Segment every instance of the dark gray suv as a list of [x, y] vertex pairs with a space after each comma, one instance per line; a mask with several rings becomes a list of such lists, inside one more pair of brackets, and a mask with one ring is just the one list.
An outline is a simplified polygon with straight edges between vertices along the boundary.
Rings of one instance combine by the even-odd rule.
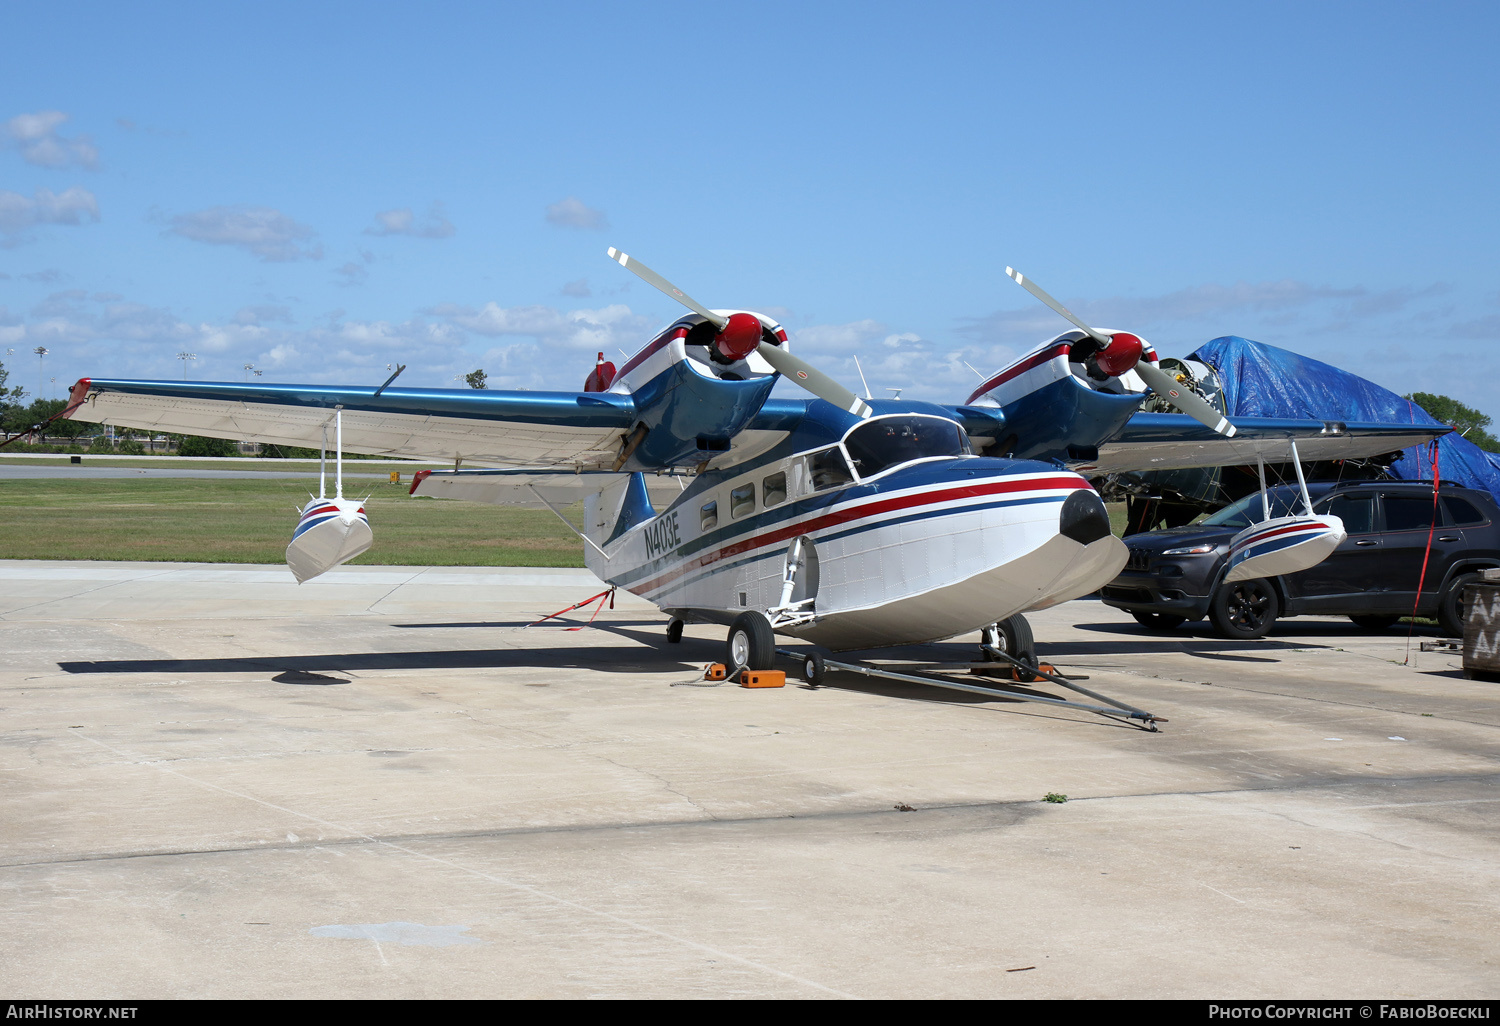
[[[1435, 507], [1432, 482], [1363, 481], [1346, 483], [1309, 483], [1315, 511], [1342, 517], [1348, 538], [1321, 564], [1295, 574], [1223, 584], [1230, 538], [1262, 516], [1260, 492], [1253, 493], [1195, 525], [1127, 536], [1130, 558], [1124, 571], [1099, 593], [1106, 604], [1129, 611], [1144, 626], [1166, 630], [1207, 615], [1220, 633], [1232, 638], [1258, 638], [1267, 632], [1278, 617], [1305, 614], [1345, 615], [1362, 628], [1384, 629], [1408, 614], [1437, 618], [1445, 634], [1462, 634], [1462, 592], [1483, 570], [1500, 566], [1500, 510], [1489, 493], [1445, 484], [1439, 488], [1438, 517], [1419, 600], [1417, 590]], [[1296, 486], [1281, 486], [1269, 490], [1272, 516], [1288, 515], [1301, 506]]]

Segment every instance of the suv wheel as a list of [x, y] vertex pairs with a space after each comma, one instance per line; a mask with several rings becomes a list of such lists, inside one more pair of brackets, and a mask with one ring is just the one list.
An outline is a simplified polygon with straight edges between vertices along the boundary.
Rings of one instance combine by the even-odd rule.
[[1394, 615], [1372, 615], [1350, 615], [1349, 620], [1355, 625], [1363, 629], [1373, 631], [1382, 631], [1394, 625], [1401, 617]]
[[1279, 600], [1273, 587], [1263, 578], [1221, 584], [1214, 596], [1210, 608], [1210, 618], [1217, 630], [1227, 638], [1244, 640], [1258, 638], [1266, 634], [1279, 614]]
[[1463, 637], [1465, 610], [1463, 602], [1463, 591], [1466, 586], [1483, 580], [1481, 573], [1465, 573], [1457, 576], [1450, 582], [1440, 599], [1437, 617], [1440, 628], [1445, 635], [1453, 637]]
[[1153, 630], [1169, 631], [1187, 621], [1185, 617], [1171, 614], [1142, 611], [1132, 611], [1131, 614], [1136, 621], [1143, 626]]

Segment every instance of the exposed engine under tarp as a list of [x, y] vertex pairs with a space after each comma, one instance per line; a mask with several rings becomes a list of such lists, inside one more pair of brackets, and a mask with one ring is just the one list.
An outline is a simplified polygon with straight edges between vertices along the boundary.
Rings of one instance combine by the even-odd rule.
[[[1215, 368], [1222, 383], [1226, 414], [1230, 417], [1276, 417], [1409, 424], [1438, 424], [1437, 420], [1413, 402], [1354, 374], [1292, 352], [1236, 336], [1212, 339], [1188, 357]], [[1389, 470], [1398, 480], [1432, 479], [1432, 444], [1439, 448], [1439, 473], [1442, 480], [1488, 491], [1500, 500], [1500, 455], [1486, 452], [1455, 433], [1445, 435], [1433, 443], [1407, 448]]]

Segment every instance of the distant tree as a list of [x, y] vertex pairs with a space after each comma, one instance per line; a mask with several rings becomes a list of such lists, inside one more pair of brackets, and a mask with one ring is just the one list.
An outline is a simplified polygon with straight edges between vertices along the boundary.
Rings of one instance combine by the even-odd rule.
[[240, 455], [236, 442], [226, 439], [193, 436], [182, 436], [177, 451], [178, 456], [203, 457], [219, 457]]
[[16, 405], [5, 410], [3, 424], [8, 435], [30, 430], [33, 426], [45, 424], [43, 431], [44, 435], [73, 438], [83, 435], [91, 435], [99, 431], [99, 425], [65, 418], [50, 420], [66, 407], [68, 401], [60, 399], [37, 399], [27, 406]]
[[1415, 403], [1439, 421], [1451, 425], [1461, 435], [1486, 451], [1500, 451], [1500, 441], [1485, 430], [1492, 422], [1492, 418], [1448, 396], [1420, 392], [1416, 392], [1402, 397]]
[[465, 380], [472, 389], [487, 389], [487, 375], [483, 369], [478, 369], [465, 376]]
[[133, 438], [127, 438], [118, 445], [117, 452], [123, 455], [146, 455], [146, 449], [140, 440]]
[[0, 362], [0, 424], [8, 424], [10, 420], [10, 414], [12, 410], [24, 409], [23, 404], [26, 393], [20, 386], [7, 389], [6, 384], [9, 373]]
[[106, 435], [102, 433], [93, 437], [88, 450], [91, 453], [112, 453], [114, 449], [109, 439]]

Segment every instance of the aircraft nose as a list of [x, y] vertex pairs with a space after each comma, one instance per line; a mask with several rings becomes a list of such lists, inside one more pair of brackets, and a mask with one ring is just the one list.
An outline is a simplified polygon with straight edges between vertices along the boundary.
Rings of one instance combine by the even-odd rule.
[[1081, 488], [1073, 492], [1064, 502], [1060, 512], [1059, 531], [1063, 536], [1082, 544], [1087, 545], [1110, 534], [1109, 518], [1103, 501], [1094, 490]]

